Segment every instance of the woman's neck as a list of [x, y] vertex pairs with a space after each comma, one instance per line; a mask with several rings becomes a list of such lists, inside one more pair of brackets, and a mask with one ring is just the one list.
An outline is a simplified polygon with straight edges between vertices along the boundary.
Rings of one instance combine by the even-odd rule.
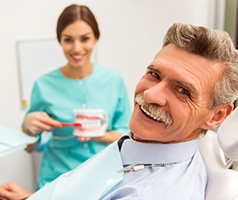
[[93, 66], [91, 63], [87, 66], [86, 66], [78, 68], [73, 67], [68, 64], [64, 66], [60, 69], [63, 75], [68, 78], [71, 79], [76, 79], [74, 80], [82, 79], [90, 75], [93, 71]]

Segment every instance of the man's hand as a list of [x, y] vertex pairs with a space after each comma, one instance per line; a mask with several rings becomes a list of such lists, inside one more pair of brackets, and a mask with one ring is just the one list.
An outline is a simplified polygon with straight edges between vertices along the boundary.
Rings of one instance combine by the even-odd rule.
[[14, 182], [10, 182], [5, 184], [1, 186], [0, 187], [0, 200], [21, 200], [26, 198], [33, 194], [32, 193], [26, 190]]

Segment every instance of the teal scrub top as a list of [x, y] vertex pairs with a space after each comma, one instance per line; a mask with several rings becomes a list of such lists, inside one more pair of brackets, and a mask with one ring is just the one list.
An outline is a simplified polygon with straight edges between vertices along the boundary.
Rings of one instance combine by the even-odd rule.
[[[84, 107], [92, 109], [101, 109], [105, 110], [108, 116], [108, 126], [107, 131], [115, 130], [123, 134], [127, 133], [129, 130], [128, 126], [131, 113], [130, 103], [125, 85], [122, 77], [116, 70], [107, 68], [94, 64], [94, 69], [91, 75], [85, 78], [78, 80], [69, 79], [63, 75], [59, 68], [42, 76], [35, 81], [32, 92], [30, 108], [26, 114], [36, 111], [41, 111], [45, 112], [54, 119], [63, 122], [72, 122], [76, 120], [73, 112], [74, 109], [79, 109]], [[52, 136], [44, 147], [39, 173], [38, 182], [38, 189], [42, 187], [47, 183], [52, 181], [60, 175], [74, 168], [82, 163], [107, 146], [107, 144], [92, 141], [84, 142], [79, 142], [73, 135], [73, 127], [64, 127], [52, 129]]]

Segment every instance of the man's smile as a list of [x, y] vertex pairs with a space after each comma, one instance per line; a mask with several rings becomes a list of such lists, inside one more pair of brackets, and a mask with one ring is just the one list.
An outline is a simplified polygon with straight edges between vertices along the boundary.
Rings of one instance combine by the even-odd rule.
[[137, 105], [140, 105], [141, 110], [148, 116], [154, 120], [160, 122], [165, 123], [165, 124], [167, 128], [172, 125], [173, 121], [171, 116], [164, 112], [158, 105], [154, 104], [148, 104], [144, 99], [142, 95], [143, 94], [137, 94], [135, 98], [135, 102], [139, 104]]

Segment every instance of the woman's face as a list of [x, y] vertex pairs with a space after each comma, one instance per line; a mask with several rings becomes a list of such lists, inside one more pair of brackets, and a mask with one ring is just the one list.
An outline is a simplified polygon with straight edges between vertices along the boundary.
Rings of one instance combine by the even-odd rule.
[[78, 20], [70, 24], [62, 31], [61, 36], [60, 43], [63, 49], [65, 55], [68, 61], [68, 65], [71, 67], [75, 68], [79, 68], [86, 67], [91, 65], [90, 61], [90, 57], [92, 53], [94, 45], [96, 44], [97, 40], [91, 27], [86, 22], [81, 20]]

